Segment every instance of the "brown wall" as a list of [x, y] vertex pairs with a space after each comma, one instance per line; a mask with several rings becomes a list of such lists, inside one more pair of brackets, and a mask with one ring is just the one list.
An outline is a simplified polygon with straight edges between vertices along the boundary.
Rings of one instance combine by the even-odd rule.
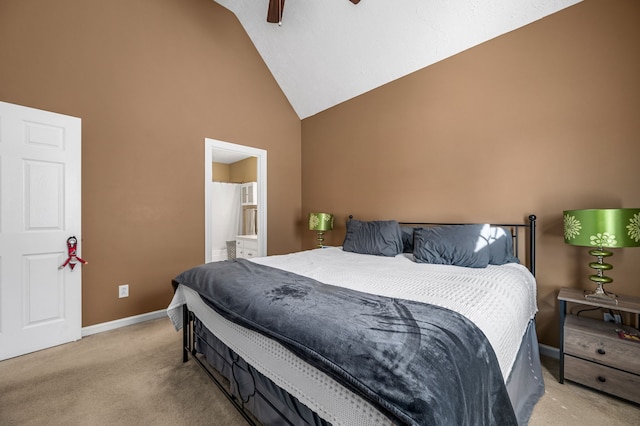
[[257, 161], [257, 157], [249, 157], [249, 158], [239, 161], [230, 165], [230, 181], [240, 183], [253, 182], [257, 182], [257, 169], [258, 165]]
[[[318, 210], [335, 213], [337, 229], [327, 234], [327, 244], [342, 244], [345, 218], [351, 213], [362, 219], [393, 219], [409, 221], [523, 221], [530, 212], [538, 215], [538, 332], [542, 343], [557, 346], [557, 290], [563, 286], [590, 288], [587, 248], [565, 246], [562, 235], [562, 210], [598, 207], [640, 207], [640, 119], [640, 2], [633, 0], [589, 0], [469, 50], [302, 121], [303, 214]], [[617, 250], [612, 261], [616, 268], [608, 274], [615, 278], [609, 289], [640, 297], [640, 249]], [[313, 247], [313, 234], [302, 225], [304, 247]]]
[[[204, 261], [204, 141], [206, 137], [264, 149], [268, 151], [268, 253], [286, 253], [300, 248], [299, 224], [301, 196], [300, 144], [301, 123], [234, 15], [211, 0], [60, 0], [53, 2], [42, 0], [1, 0], [0, 5], [0, 100], [61, 113], [82, 118], [82, 215], [83, 225], [82, 256], [90, 262], [83, 268], [83, 326], [166, 308], [172, 295], [170, 280], [184, 269]], [[130, 283], [130, 298], [117, 299], [117, 285]]]
[[212, 162], [212, 180], [215, 182], [230, 182], [229, 174], [230, 176], [230, 165], [224, 163]]
[[216, 182], [245, 183], [246, 182], [257, 182], [257, 168], [258, 166], [257, 157], [249, 157], [249, 158], [228, 164], [216, 162], [212, 162], [212, 180]]

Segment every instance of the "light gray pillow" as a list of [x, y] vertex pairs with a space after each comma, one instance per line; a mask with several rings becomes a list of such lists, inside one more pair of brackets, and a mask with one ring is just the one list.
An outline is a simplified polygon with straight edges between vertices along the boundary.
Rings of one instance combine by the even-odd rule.
[[490, 227], [489, 248], [489, 264], [496, 265], [502, 265], [508, 263], [520, 263], [519, 259], [514, 256], [513, 243], [513, 238], [510, 231], [501, 227]]
[[356, 253], [384, 256], [395, 256], [403, 251], [403, 244], [401, 228], [398, 222], [393, 220], [385, 221], [370, 221], [368, 222], [352, 219], [347, 222], [345, 239], [343, 245], [343, 250]]
[[489, 235], [489, 225], [477, 224], [468, 225], [447, 225], [424, 228], [415, 228], [414, 233], [414, 255], [416, 262], [421, 263], [444, 264], [475, 268], [485, 268], [489, 263], [490, 258], [488, 245]]

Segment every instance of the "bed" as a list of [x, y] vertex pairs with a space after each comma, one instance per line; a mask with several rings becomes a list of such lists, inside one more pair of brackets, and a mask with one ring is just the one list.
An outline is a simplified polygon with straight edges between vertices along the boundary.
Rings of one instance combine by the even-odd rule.
[[349, 218], [344, 245], [249, 260], [240, 259], [201, 265], [181, 273], [172, 282], [175, 292], [167, 312], [176, 329], [183, 329], [183, 360], [195, 359], [251, 424], [377, 425], [408, 424], [527, 424], [533, 407], [544, 391], [535, 329], [536, 299], [535, 266], [535, 215], [522, 224], [477, 224], [399, 223], [395, 221], [361, 221]]

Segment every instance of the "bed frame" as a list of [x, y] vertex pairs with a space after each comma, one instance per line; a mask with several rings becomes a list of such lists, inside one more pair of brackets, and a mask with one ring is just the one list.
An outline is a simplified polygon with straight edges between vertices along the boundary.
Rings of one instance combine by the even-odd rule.
[[[183, 362], [188, 362], [190, 353], [193, 360], [203, 369], [205, 373], [214, 383], [239, 412], [249, 425], [258, 426], [253, 416], [249, 414], [244, 406], [245, 402], [237, 399], [207, 363], [202, 357], [197, 356], [196, 343], [196, 317], [185, 304], [182, 308], [183, 316]], [[528, 216], [528, 223], [516, 224], [490, 224], [509, 230], [513, 239], [514, 255], [523, 261], [533, 275], [535, 276], [536, 254], [536, 238], [535, 234], [536, 224], [536, 216], [532, 214]], [[415, 222], [399, 222], [403, 226], [423, 227], [445, 225], [464, 225], [464, 223]], [[527, 249], [524, 257], [520, 256], [521, 245]], [[173, 287], [177, 288], [178, 282], [172, 281]], [[276, 407], [270, 404], [273, 409], [278, 411]], [[267, 398], [262, 399], [268, 402]], [[352, 219], [353, 215], [348, 217]]]

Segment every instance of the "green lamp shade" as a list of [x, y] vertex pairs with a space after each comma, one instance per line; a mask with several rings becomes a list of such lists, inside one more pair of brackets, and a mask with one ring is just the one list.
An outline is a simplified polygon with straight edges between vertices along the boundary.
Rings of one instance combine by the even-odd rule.
[[309, 213], [309, 230], [318, 231], [329, 231], [333, 229], [333, 215], [326, 213]]
[[563, 212], [564, 224], [564, 237], [565, 243], [578, 246], [618, 248], [625, 247], [640, 247], [640, 209], [634, 208], [626, 208], [624, 209], [599, 209], [567, 210]]

